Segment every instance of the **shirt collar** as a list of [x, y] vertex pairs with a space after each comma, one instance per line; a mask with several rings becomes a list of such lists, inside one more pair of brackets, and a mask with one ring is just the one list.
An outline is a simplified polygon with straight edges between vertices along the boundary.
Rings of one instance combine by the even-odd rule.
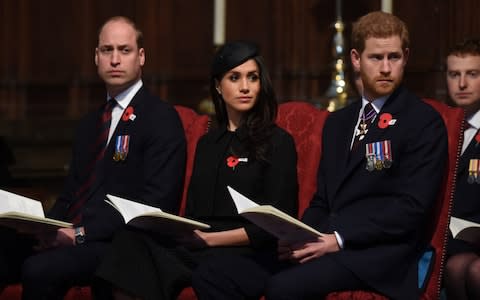
[[233, 132], [229, 131], [226, 126], [227, 125], [223, 125], [219, 126], [218, 130], [215, 136], [215, 140], [217, 141], [221, 139], [226, 133], [230, 132], [234, 134], [240, 141], [242, 141], [247, 138], [247, 133], [248, 135], [246, 128], [242, 127], [238, 128]]
[[[387, 95], [373, 100], [371, 103], [377, 114], [380, 112], [383, 106], [390, 95]], [[366, 105], [370, 102], [366, 98], [362, 97], [362, 111]]]
[[470, 125], [471, 127], [476, 129], [477, 131], [480, 127], [480, 110], [477, 111], [477, 112], [466, 119], [466, 120]]
[[[128, 88], [120, 93], [115, 97], [115, 99], [120, 107], [124, 109], [128, 106], [135, 95], [140, 89], [143, 85], [143, 83], [141, 79], [140, 79]], [[107, 93], [107, 102], [111, 97]]]

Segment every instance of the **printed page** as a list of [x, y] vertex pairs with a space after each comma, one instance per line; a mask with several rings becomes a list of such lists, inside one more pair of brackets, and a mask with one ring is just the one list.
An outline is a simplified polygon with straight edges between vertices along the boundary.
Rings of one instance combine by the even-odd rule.
[[136, 202], [115, 196], [107, 194], [107, 198], [106, 202], [110, 204], [119, 211], [125, 220], [125, 223], [128, 223], [132, 219], [140, 215], [149, 213], [162, 212], [162, 210], [158, 208]]
[[228, 186], [228, 190], [230, 193], [239, 213], [253, 223], [280, 239], [292, 241], [299, 241], [316, 240], [318, 236], [322, 236], [322, 234], [310, 226], [270, 205], [259, 205], [244, 196], [232, 188]]
[[44, 213], [42, 205], [39, 201], [35, 200], [3, 190], [0, 190], [0, 213], [15, 212], [19, 212], [24, 214], [31, 215], [38, 217], [44, 218]]
[[460, 231], [468, 227], [479, 227], [479, 224], [462, 219], [461, 218], [451, 217], [449, 226], [450, 230], [452, 233], [453, 237], [456, 237]]
[[227, 186], [227, 188], [233, 200], [239, 214], [246, 210], [247, 209], [260, 206], [258, 204], [252, 201], [229, 186]]

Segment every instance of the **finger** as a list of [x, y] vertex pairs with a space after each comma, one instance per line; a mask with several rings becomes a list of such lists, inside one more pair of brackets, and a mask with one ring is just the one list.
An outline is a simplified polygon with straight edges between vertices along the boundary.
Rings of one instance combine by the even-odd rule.
[[311, 256], [307, 256], [297, 261], [301, 264], [305, 263], [317, 257], [313, 255], [309, 255]]

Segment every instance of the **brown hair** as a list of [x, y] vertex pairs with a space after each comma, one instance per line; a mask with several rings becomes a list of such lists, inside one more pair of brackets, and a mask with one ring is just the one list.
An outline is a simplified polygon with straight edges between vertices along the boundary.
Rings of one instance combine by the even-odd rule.
[[122, 21], [132, 26], [136, 33], [136, 40], [138, 49], [143, 48], [143, 46], [144, 40], [142, 31], [138, 28], [136, 24], [129, 18], [124, 16], [115, 16], [106, 20], [99, 28], [97, 36], [99, 37], [101, 32], [106, 24], [116, 21]]
[[457, 44], [452, 48], [450, 50], [448, 56], [453, 55], [462, 57], [468, 55], [476, 56], [480, 56], [480, 39], [474, 38], [468, 38]]
[[409, 47], [409, 32], [404, 22], [397, 17], [391, 14], [379, 11], [375, 11], [361, 17], [353, 24], [351, 41], [353, 50], [354, 48], [361, 54], [365, 48], [365, 41], [369, 38], [386, 38], [394, 36], [400, 36], [403, 51]]

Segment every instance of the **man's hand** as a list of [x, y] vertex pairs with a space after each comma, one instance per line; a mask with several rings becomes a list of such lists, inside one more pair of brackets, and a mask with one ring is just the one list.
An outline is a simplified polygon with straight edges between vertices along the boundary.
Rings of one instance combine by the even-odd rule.
[[316, 239], [318, 240], [292, 244], [284, 241], [279, 241], [278, 246], [278, 254], [280, 260], [289, 260], [293, 262], [300, 263], [304, 263], [308, 261], [322, 256], [328, 253], [339, 251], [339, 247], [336, 238], [334, 234], [326, 234], [322, 236]]
[[34, 247], [35, 250], [40, 251], [61, 246], [66, 246], [75, 245], [75, 230], [72, 228], [61, 228], [54, 232], [44, 233], [35, 235], [38, 241], [38, 245]]

